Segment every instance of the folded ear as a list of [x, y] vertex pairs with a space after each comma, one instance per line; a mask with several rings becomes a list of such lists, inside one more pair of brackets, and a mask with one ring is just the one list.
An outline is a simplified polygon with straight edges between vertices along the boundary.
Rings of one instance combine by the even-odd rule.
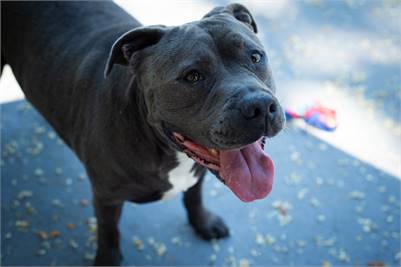
[[134, 53], [145, 48], [153, 45], [159, 42], [166, 32], [167, 27], [159, 25], [154, 26], [140, 27], [133, 30], [127, 32], [120, 36], [114, 43], [111, 48], [104, 72], [104, 76], [107, 77], [111, 70], [114, 64], [118, 64], [126, 66], [129, 65], [129, 61]]
[[238, 20], [242, 22], [247, 26], [255, 33], [257, 33], [257, 28], [256, 23], [253, 17], [249, 11], [246, 7], [240, 4], [235, 3], [229, 5], [225, 7], [217, 7], [215, 8], [204, 16], [204, 18], [213, 16], [219, 14], [223, 13], [227, 13], [231, 15], [237, 19]]

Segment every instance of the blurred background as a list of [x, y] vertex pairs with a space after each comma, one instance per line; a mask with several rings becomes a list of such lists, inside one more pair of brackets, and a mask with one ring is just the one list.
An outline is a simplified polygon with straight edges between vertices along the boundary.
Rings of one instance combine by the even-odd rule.
[[[178, 265], [243, 266], [292, 265], [323, 266], [340, 265], [399, 266], [401, 258], [400, 239], [401, 119], [401, 77], [400, 73], [401, 51], [401, 2], [396, 0], [380, 1], [357, 0], [337, 1], [306, 0], [302, 1], [236, 1], [245, 5], [255, 17], [259, 30], [258, 36], [265, 46], [275, 79], [279, 97], [284, 107], [301, 112], [314, 103], [319, 103], [336, 111], [338, 128], [331, 132], [321, 130], [307, 124], [302, 120], [289, 121], [281, 134], [267, 142], [266, 149], [276, 164], [276, 179], [272, 194], [264, 200], [246, 204], [241, 202], [212, 175], [208, 174], [204, 192], [205, 200], [209, 208], [223, 217], [231, 230], [231, 237], [220, 241], [207, 242], [197, 239], [188, 224], [180, 196], [168, 201], [142, 205], [126, 203], [120, 225], [125, 265]], [[1, 265], [89, 265], [94, 257], [96, 228], [91, 201], [89, 182], [82, 166], [73, 153], [67, 148], [41, 116], [27, 103], [12, 74], [7, 65], [0, 80], [1, 125]], [[229, 1], [115, 1], [145, 25], [156, 24], [176, 25], [199, 19], [212, 8]]]

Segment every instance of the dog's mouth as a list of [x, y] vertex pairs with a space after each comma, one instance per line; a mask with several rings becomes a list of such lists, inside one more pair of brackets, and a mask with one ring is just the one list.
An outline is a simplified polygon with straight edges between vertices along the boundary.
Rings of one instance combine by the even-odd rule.
[[214, 173], [232, 190], [234, 194], [244, 202], [248, 202], [266, 197], [269, 192], [271, 191], [274, 177], [274, 166], [272, 160], [264, 151], [265, 136], [256, 141], [241, 148], [224, 150], [214, 149], [208, 148], [194, 142], [178, 133], [172, 132], [173, 138], [176, 142], [188, 156], [198, 163], [208, 168]]

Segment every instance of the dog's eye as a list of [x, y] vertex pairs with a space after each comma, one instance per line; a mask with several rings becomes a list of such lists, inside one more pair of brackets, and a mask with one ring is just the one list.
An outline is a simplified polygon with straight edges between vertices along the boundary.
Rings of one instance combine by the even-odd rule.
[[253, 63], [260, 63], [262, 59], [262, 54], [258, 53], [259, 52], [254, 52], [253, 54], [252, 52], [251, 58]]
[[191, 83], [195, 83], [203, 79], [203, 77], [198, 71], [194, 70], [191, 71], [187, 74], [186, 75], [184, 79], [186, 79], [184, 80]]

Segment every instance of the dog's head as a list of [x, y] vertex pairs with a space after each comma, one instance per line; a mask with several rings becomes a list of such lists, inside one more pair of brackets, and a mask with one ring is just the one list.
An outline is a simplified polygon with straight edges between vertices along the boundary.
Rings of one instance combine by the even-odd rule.
[[137, 28], [121, 36], [112, 47], [105, 72], [106, 77], [114, 64], [129, 66], [132, 70], [138, 88], [143, 93], [149, 123], [162, 135], [197, 162], [213, 171], [242, 201], [250, 201], [264, 197], [271, 191], [274, 169], [272, 161], [263, 151], [265, 137], [273, 137], [283, 128], [284, 120], [283, 111], [275, 95], [275, 87], [270, 69], [268, 56], [256, 35], [257, 27], [252, 15], [243, 5], [232, 4], [226, 7], [215, 8], [201, 20], [175, 27], [154, 26]]

